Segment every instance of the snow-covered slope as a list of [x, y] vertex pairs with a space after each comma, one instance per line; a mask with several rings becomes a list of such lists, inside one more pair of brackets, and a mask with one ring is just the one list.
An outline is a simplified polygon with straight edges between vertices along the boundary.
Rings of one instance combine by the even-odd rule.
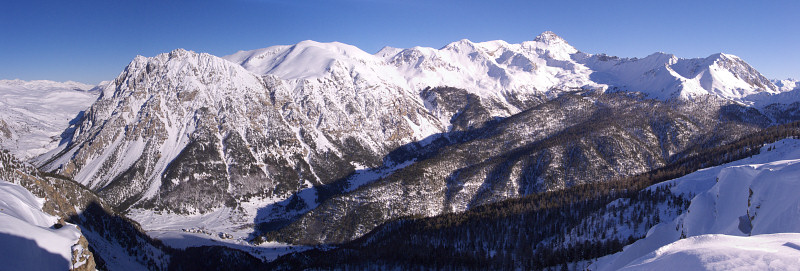
[[81, 255], [80, 251], [74, 252], [74, 249], [81, 250], [85, 249], [77, 244], [81, 235], [80, 231], [75, 225], [67, 224], [59, 228], [53, 227], [58, 221], [57, 217], [42, 212], [43, 199], [37, 198], [24, 188], [19, 185], [0, 180], [0, 269], [9, 270], [70, 270], [86, 263], [79, 260], [73, 263], [73, 255]]
[[26, 161], [57, 147], [61, 142], [63, 133], [69, 133], [70, 121], [76, 118], [80, 112], [88, 108], [97, 98], [97, 91], [91, 91], [94, 86], [73, 82], [56, 82], [43, 80], [33, 81], [11, 80], [0, 80], [0, 147], [10, 150], [14, 155]]
[[[739, 161], [699, 171], [671, 181], [654, 186], [673, 185], [671, 189], [674, 194], [694, 195], [688, 210], [674, 220], [661, 223], [650, 229], [646, 237], [625, 248], [622, 252], [602, 258], [593, 266], [599, 270], [615, 270], [621, 268], [647, 269], [664, 267], [668, 264], [692, 264], [695, 268], [722, 269], [732, 266], [751, 268], [772, 264], [778, 269], [782, 266], [795, 266], [800, 255], [800, 215], [800, 200], [797, 196], [800, 184], [800, 140], [786, 139], [764, 147], [761, 154]], [[765, 250], [772, 254], [761, 258], [754, 256], [766, 254]], [[739, 257], [747, 252], [752, 253], [746, 257]], [[796, 259], [787, 263], [786, 259]], [[687, 237], [691, 239], [677, 241]]]
[[800, 269], [800, 233], [778, 233], [774, 234], [764, 234], [747, 237], [713, 234], [695, 236], [680, 240], [660, 248], [620, 269], [623, 270], [796, 270]]

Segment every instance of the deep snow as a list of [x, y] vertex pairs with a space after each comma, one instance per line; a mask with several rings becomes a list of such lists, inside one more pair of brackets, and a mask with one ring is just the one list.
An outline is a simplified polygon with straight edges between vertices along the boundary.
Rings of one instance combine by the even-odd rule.
[[800, 249], [800, 198], [796, 196], [800, 190], [800, 140], [786, 139], [763, 147], [759, 155], [715, 167], [704, 169], [677, 179], [655, 185], [651, 189], [665, 185], [675, 185], [670, 189], [674, 194], [694, 195], [688, 210], [673, 220], [660, 223], [649, 230], [646, 237], [628, 246], [621, 252], [600, 258], [591, 266], [591, 270], [617, 270], [622, 268], [656, 270], [663, 270], [681, 267], [716, 270], [741, 269], [795, 269], [799, 267]]
[[0, 180], [0, 269], [7, 270], [66, 270], [72, 268], [72, 260], [73, 246], [78, 242], [81, 232], [75, 225], [67, 224], [57, 229], [52, 226], [59, 221], [56, 217], [44, 213], [41, 208], [44, 200], [36, 197], [24, 188], [16, 184]]

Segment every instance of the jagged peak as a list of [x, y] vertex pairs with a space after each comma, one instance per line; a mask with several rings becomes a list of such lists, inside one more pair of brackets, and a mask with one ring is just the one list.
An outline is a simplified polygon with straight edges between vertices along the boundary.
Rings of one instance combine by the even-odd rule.
[[565, 40], [551, 31], [545, 31], [537, 36], [533, 41], [540, 42], [550, 45], [564, 43], [564, 44], [568, 44]]
[[146, 64], [155, 61], [162, 62], [180, 59], [184, 59], [193, 57], [197, 57], [218, 58], [218, 57], [211, 55], [207, 53], [199, 53], [191, 50], [187, 50], [182, 48], [178, 48], [166, 53], [161, 53], [156, 55], [152, 57], [148, 57], [140, 55], [138, 55], [128, 64], [128, 68], [133, 67], [138, 67], [138, 65]]
[[182, 48], [178, 48], [166, 53], [162, 53], [152, 57], [146, 57], [138, 54], [127, 66], [124, 70], [136, 69], [146, 67], [147, 65], [165, 63], [173, 61], [187, 61], [192, 58], [197, 58], [204, 59], [204, 61], [218, 61], [227, 62], [225, 60], [213, 55], [206, 53], [199, 53], [191, 50], [187, 50]]
[[706, 58], [708, 60], [730, 60], [741, 61], [742, 59], [737, 56], [720, 52], [711, 55]]
[[193, 52], [194, 51], [187, 50], [183, 48], [176, 48], [169, 53], [172, 54], [184, 54], [189, 52]]
[[532, 41], [525, 41], [520, 45], [526, 50], [533, 50], [538, 51], [543, 50], [549, 57], [560, 60], [570, 60], [572, 54], [580, 52], [565, 41], [565, 40], [550, 31], [546, 31], [539, 35]]
[[[115, 79], [111, 84], [99, 85], [97, 89], [102, 91], [99, 98], [104, 99], [119, 97], [124, 93], [147, 90], [148, 92], [169, 91], [169, 89], [142, 87], [148, 84], [160, 82], [168, 82], [187, 85], [196, 83], [206, 85], [211, 81], [240, 86], [246, 83], [251, 84], [256, 76], [237, 64], [207, 53], [200, 53], [190, 50], [179, 48], [166, 53], [162, 53], [152, 57], [136, 56]], [[195, 82], [197, 78], [204, 78], [203, 82]], [[119, 86], [129, 86], [123, 88]], [[216, 78], [210, 78], [220, 75]]]

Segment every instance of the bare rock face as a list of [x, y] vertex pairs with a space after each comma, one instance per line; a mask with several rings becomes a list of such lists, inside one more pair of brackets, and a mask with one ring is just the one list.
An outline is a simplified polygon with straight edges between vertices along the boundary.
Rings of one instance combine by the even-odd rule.
[[81, 236], [77, 244], [75, 244], [72, 248], [73, 255], [71, 263], [71, 270], [78, 271], [89, 271], [96, 270], [96, 265], [93, 254], [89, 249], [89, 244], [85, 237]]

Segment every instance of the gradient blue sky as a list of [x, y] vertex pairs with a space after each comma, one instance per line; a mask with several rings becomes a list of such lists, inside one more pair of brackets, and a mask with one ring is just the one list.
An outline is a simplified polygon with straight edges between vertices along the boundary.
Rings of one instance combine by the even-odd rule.
[[704, 57], [717, 52], [730, 53], [741, 57], [769, 78], [800, 78], [800, 1], [451, 1], [394, 0], [294, 1], [264, 0], [202, 1], [113, 1], [35, 1], [5, 1], [0, 9], [0, 79], [24, 79], [73, 80], [92, 84], [115, 78], [135, 55], [150, 56], [180, 48], [222, 56], [239, 51], [300, 42], [308, 39], [325, 42], [338, 41], [354, 45], [372, 54], [384, 46], [402, 47], [423, 46], [438, 48], [465, 37], [475, 42], [500, 39], [515, 43], [531, 39], [547, 29], [555, 32], [581, 51], [629, 57], [643, 57], [657, 51], [673, 53], [683, 58]]

